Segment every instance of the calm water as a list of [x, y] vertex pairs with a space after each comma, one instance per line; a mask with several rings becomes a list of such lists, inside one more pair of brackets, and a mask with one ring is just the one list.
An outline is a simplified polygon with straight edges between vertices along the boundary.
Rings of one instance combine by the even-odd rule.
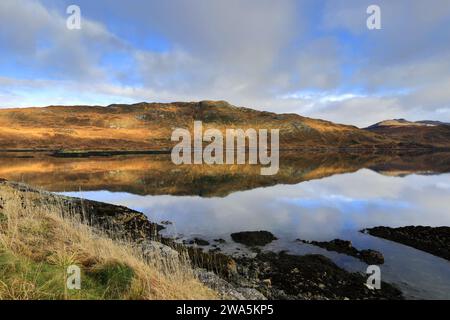
[[[360, 233], [361, 229], [374, 226], [400, 226], [413, 225], [450, 226], [450, 173], [447, 167], [450, 162], [446, 157], [421, 162], [412, 166], [410, 161], [395, 159], [375, 161], [371, 158], [363, 163], [352, 161], [337, 162], [295, 161], [282, 168], [278, 177], [264, 179], [245, 169], [234, 168], [230, 171], [218, 171], [214, 168], [191, 169], [174, 167], [164, 160], [154, 158], [122, 159], [105, 165], [105, 159], [53, 160], [51, 164], [42, 165], [43, 157], [2, 164], [0, 159], [0, 175], [14, 177], [14, 166], [24, 167], [33, 165], [35, 169], [28, 172], [22, 169], [21, 180], [69, 195], [127, 206], [145, 213], [152, 221], [159, 222], [167, 220], [172, 222], [163, 233], [181, 240], [196, 237], [208, 240], [213, 244], [213, 239], [222, 238], [227, 241], [221, 250], [237, 255], [247, 253], [246, 248], [233, 242], [230, 237], [232, 232], [255, 230], [269, 230], [279, 239], [263, 248], [269, 250], [286, 250], [297, 254], [320, 253], [329, 257], [347, 270], [365, 272], [367, 266], [358, 260], [348, 256], [331, 252], [294, 241], [298, 238], [310, 240], [331, 240], [337, 238], [351, 240], [358, 249], [370, 248], [382, 252], [385, 258], [385, 264], [381, 266], [383, 280], [397, 284], [408, 298], [427, 298], [450, 299], [450, 262], [406, 246]], [[148, 167], [136, 170], [137, 163], [153, 163]], [[68, 169], [78, 173], [64, 176]], [[138, 192], [142, 188], [147, 192]]]

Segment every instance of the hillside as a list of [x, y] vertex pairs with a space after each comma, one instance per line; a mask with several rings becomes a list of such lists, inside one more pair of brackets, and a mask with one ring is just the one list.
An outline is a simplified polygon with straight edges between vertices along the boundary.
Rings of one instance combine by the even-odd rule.
[[[67, 299], [84, 300], [139, 299], [218, 299], [218, 293], [208, 288], [199, 281], [187, 259], [172, 249], [156, 241], [144, 242], [150, 232], [150, 222], [141, 213], [122, 207], [55, 195], [19, 184], [1, 180], [0, 188], [0, 299], [40, 300]], [[76, 265], [80, 270], [80, 290], [66, 288], [68, 266]], [[86, 216], [91, 225], [84, 224], [80, 217], [80, 213]], [[126, 241], [126, 236], [135, 242]]]
[[19, 150], [23, 149], [68, 150], [168, 150], [175, 144], [170, 139], [173, 128], [187, 128], [192, 130], [194, 120], [202, 120], [204, 129], [213, 127], [223, 131], [227, 128], [251, 128], [280, 129], [280, 147], [285, 149], [304, 147], [393, 147], [398, 145], [392, 139], [352, 126], [335, 124], [328, 121], [311, 119], [294, 114], [277, 114], [233, 106], [225, 102], [201, 101], [203, 102], [143, 103], [128, 105], [110, 105], [106, 107], [94, 106], [51, 106], [43, 108], [21, 108], [0, 110], [0, 149]]
[[419, 121], [413, 122], [402, 119], [394, 119], [392, 120], [386, 120], [365, 128], [366, 131], [374, 133], [400, 141], [411, 144], [432, 145], [435, 147], [450, 147], [450, 124], [437, 121]]

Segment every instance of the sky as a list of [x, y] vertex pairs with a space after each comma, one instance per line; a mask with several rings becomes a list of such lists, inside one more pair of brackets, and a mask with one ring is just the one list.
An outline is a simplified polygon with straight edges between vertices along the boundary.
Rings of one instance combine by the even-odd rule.
[[[291, 113], [364, 127], [386, 119], [433, 120], [450, 121], [450, 1], [446, 0], [233, 0], [95, 0], [0, 0], [0, 108], [58, 105], [106, 105], [118, 103], [225, 100], [234, 105], [282, 113]], [[70, 30], [66, 27], [67, 7], [74, 4], [81, 8], [81, 29]], [[368, 6], [374, 4], [381, 8], [381, 30], [369, 30], [366, 25]]]

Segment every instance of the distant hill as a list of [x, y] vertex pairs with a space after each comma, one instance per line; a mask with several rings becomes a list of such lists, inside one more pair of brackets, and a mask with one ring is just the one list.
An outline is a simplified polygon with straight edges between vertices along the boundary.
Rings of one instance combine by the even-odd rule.
[[[279, 114], [235, 106], [223, 101], [200, 101], [202, 102], [139, 103], [130, 105], [114, 104], [106, 107], [96, 106], [51, 106], [43, 108], [21, 108], [0, 110], [0, 150], [36, 150], [40, 149], [49, 150], [83, 151], [94, 150], [106, 151], [119, 150], [169, 150], [175, 144], [169, 140], [174, 128], [186, 128], [192, 131], [194, 120], [202, 120], [204, 129], [215, 128], [224, 131], [228, 128], [280, 129], [280, 145], [281, 149], [310, 148], [403, 148], [429, 146], [435, 142], [433, 139], [427, 140], [422, 137], [419, 142], [409, 136], [405, 139], [397, 134], [391, 135], [387, 132], [379, 131], [375, 128], [360, 129], [354, 126], [336, 124], [328, 121], [313, 119], [294, 114]], [[439, 145], [447, 139], [448, 145], [448, 137], [445, 131], [439, 141]]]
[[445, 122], [426, 120], [413, 122], [402, 119], [394, 119], [392, 120], [386, 120], [365, 128], [365, 130], [409, 144], [417, 143], [423, 145], [431, 145], [435, 147], [450, 147], [450, 124]]
[[440, 122], [441, 121], [426, 120], [418, 121], [414, 122], [403, 119], [394, 119], [390, 120], [385, 120], [377, 123], [366, 128], [367, 129], [374, 129], [382, 127], [403, 127], [412, 126], [416, 127], [423, 126], [427, 126], [431, 127], [443, 125], [450, 125], [450, 123]]

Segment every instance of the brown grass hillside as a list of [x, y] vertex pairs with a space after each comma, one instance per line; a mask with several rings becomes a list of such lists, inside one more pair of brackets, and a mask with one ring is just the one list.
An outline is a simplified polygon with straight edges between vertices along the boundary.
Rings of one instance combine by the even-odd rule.
[[346, 147], [391, 146], [395, 144], [391, 139], [347, 125], [339, 125], [327, 121], [311, 119], [294, 114], [278, 114], [237, 107], [224, 102], [201, 101], [203, 102], [147, 103], [141, 103], [130, 105], [111, 105], [106, 107], [94, 106], [51, 106], [43, 108], [21, 108], [0, 110], [0, 149], [4, 149], [89, 150], [154, 150], [169, 149], [175, 144], [170, 141], [171, 134], [174, 128], [187, 128], [192, 130], [194, 120], [203, 120], [204, 130], [210, 127], [218, 128], [224, 132], [226, 128], [280, 129], [280, 143], [282, 148], [295, 148], [304, 146], [323, 147]]
[[[207, 288], [197, 280], [189, 262], [180, 255], [165, 255], [156, 250], [151, 256], [146, 255], [132, 242], [113, 240], [104, 233], [80, 222], [70, 211], [74, 209], [64, 198], [44, 192], [32, 192], [2, 181], [0, 188], [0, 299], [90, 299], [217, 299], [217, 293]], [[76, 265], [81, 269], [81, 290], [71, 290], [66, 288], [67, 266]]]

